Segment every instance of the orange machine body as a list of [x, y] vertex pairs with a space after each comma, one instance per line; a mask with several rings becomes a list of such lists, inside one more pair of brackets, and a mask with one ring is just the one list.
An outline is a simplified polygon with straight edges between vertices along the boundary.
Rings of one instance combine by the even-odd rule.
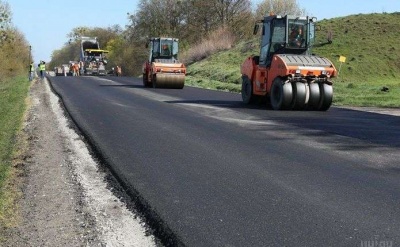
[[[273, 56], [271, 64], [269, 67], [257, 65], [253, 56], [248, 57], [241, 66], [241, 71], [242, 75], [246, 75], [253, 82], [253, 94], [261, 96], [267, 95], [270, 91], [273, 80], [278, 77], [285, 78], [297, 76], [301, 78], [307, 78], [326, 76], [326, 78], [336, 76], [337, 72], [336, 68], [330, 61], [325, 58], [315, 56], [295, 55], [287, 55], [279, 54]], [[302, 60], [318, 60], [318, 66], [307, 66], [307, 63], [302, 62]]]

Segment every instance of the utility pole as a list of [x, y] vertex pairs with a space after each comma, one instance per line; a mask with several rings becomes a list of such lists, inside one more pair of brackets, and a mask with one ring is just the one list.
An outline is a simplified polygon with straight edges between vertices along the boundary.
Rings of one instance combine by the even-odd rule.
[[32, 48], [33, 47], [29, 46], [29, 63], [30, 65], [32, 61], [31, 60], [31, 52]]
[[32, 63], [31, 52], [32, 48], [30, 44], [29, 46], [29, 60], [28, 62], [29, 66], [28, 64], [29, 74], [29, 81], [32, 81], [33, 79], [34, 74], [33, 71], [30, 70], [32, 69], [31, 66], [33, 66]]

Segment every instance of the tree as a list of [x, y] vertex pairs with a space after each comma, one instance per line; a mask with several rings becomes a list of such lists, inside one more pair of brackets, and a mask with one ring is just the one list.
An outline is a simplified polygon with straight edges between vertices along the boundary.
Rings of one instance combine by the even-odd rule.
[[248, 0], [216, 0], [213, 1], [216, 12], [217, 21], [220, 25], [229, 27], [232, 33], [234, 33], [236, 37], [241, 38], [247, 33], [251, 26], [253, 21], [251, 9], [251, 2]]
[[48, 65], [50, 68], [69, 63], [69, 61], [78, 61], [80, 58], [80, 51], [81, 37], [85, 36], [88, 37], [96, 37], [99, 42], [101, 49], [105, 49], [110, 41], [116, 39], [122, 35], [122, 28], [118, 25], [107, 28], [101, 28], [97, 27], [93, 28], [85, 27], [77, 27], [72, 29], [72, 31], [67, 34], [67, 38], [69, 38], [69, 40], [61, 49], [53, 51], [51, 57], [51, 61]]
[[122, 28], [118, 25], [114, 25], [114, 26], [107, 28], [102, 28], [98, 27], [92, 28], [81, 26], [83, 27], [77, 27], [72, 30], [67, 36], [68, 39], [69, 37], [69, 42], [80, 42], [81, 37], [85, 36], [90, 37], [96, 37], [102, 47], [105, 47], [108, 41], [117, 37], [122, 34]]
[[11, 30], [10, 26], [11, 22], [11, 12], [10, 7], [8, 3], [4, 3], [0, 0], [0, 45], [8, 39], [11, 39], [9, 30], [10, 31]]
[[243, 37], [243, 34], [247, 32], [247, 28], [249, 28], [253, 20], [251, 9], [251, 4], [249, 0], [211, 0], [207, 1], [199, 0], [191, 0], [183, 2], [185, 7], [187, 15], [186, 21], [189, 39], [194, 42], [198, 41], [199, 37], [202, 38], [221, 28], [227, 28], [238, 37]]
[[269, 15], [271, 13], [279, 15], [295, 15], [299, 16], [305, 14], [305, 10], [300, 8], [300, 7], [297, 2], [297, 0], [265, 0], [263, 1], [257, 5], [256, 14], [256, 18], [258, 19], [262, 19], [265, 15]]
[[128, 28], [129, 37], [137, 39], [162, 36], [167, 36], [174, 37], [186, 40], [190, 43], [196, 42], [200, 38], [208, 35], [222, 26], [227, 26], [241, 37], [249, 22], [252, 22], [252, 16], [250, 0], [210, 0], [206, 1], [202, 0], [141, 0], [138, 6], [138, 10], [135, 14], [129, 15], [130, 24]]
[[241, 15], [241, 13], [248, 12], [246, 13], [251, 13], [251, 7], [250, 9], [251, 4], [249, 0], [216, 0], [212, 1], [209, 1], [212, 3], [217, 18], [217, 22], [223, 26], [228, 25], [232, 22], [236, 21], [238, 19], [242, 20]]
[[7, 3], [4, 3], [0, 0], [0, 57], [2, 58], [0, 61], [0, 74], [4, 77], [13, 76], [27, 71], [30, 63], [29, 59], [30, 53], [29, 45], [22, 33], [12, 26], [12, 15], [10, 7]]
[[183, 21], [183, 9], [181, 4], [182, 0], [141, 0], [138, 6], [138, 11], [134, 14], [128, 16], [130, 22], [129, 31], [130, 37], [134, 37], [138, 39], [145, 38], [163, 36], [179, 37], [182, 30]]
[[4, 3], [0, 0], [0, 28], [2, 29], [8, 27], [11, 22], [11, 12], [9, 4], [6, 2]]
[[215, 10], [212, 8], [213, 4], [211, 1], [195, 0], [186, 1], [185, 7], [187, 15], [186, 16], [186, 22], [189, 34], [188, 36], [193, 36], [193, 34], [197, 34], [195, 37], [197, 38], [202, 37], [206, 34], [210, 33], [215, 27], [216, 23], [216, 17], [215, 19], [216, 14]]

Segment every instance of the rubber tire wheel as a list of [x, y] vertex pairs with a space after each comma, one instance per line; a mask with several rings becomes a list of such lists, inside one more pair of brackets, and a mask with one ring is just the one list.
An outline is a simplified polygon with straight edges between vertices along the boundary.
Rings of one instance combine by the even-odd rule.
[[293, 101], [291, 107], [293, 109], [297, 110], [301, 110], [305, 108], [306, 102], [307, 93], [306, 92], [306, 86], [305, 84], [300, 82], [297, 82], [293, 84], [294, 93], [293, 91]]
[[271, 105], [274, 110], [282, 110], [289, 109], [291, 105], [293, 97], [293, 91], [291, 83], [285, 83], [280, 79], [278, 78], [273, 81], [272, 87], [271, 85], [270, 97]]
[[321, 83], [319, 87], [320, 88], [321, 96], [321, 97], [318, 110], [323, 111], [327, 111], [330, 107], [332, 103], [333, 97], [333, 87], [330, 85], [323, 83]]
[[143, 85], [144, 87], [148, 87], [148, 81], [147, 74], [143, 73]]
[[308, 109], [310, 110], [314, 110], [318, 109], [321, 96], [320, 91], [319, 84], [315, 83], [311, 83], [309, 86], [310, 95], [309, 100], [307, 106]]
[[254, 103], [254, 98], [255, 98], [253, 94], [253, 87], [252, 83], [248, 77], [246, 76], [242, 76], [242, 86], [241, 90], [242, 100], [245, 104], [249, 104]]
[[157, 88], [158, 87], [157, 84], [157, 77], [155, 73], [153, 76], [152, 74], [152, 84], [148, 85], [151, 87], [152, 85], [153, 88]]

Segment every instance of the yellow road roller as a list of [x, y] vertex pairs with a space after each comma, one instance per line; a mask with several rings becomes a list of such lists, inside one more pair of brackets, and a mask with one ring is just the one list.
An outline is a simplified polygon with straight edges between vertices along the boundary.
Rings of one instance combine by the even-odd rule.
[[149, 42], [146, 45], [150, 52], [149, 60], [143, 64], [143, 85], [146, 87], [163, 88], [167, 88], [182, 89], [184, 86], [185, 77], [186, 73], [186, 68], [184, 64], [178, 61], [178, 39], [172, 38], [162, 38], [151, 38]]

